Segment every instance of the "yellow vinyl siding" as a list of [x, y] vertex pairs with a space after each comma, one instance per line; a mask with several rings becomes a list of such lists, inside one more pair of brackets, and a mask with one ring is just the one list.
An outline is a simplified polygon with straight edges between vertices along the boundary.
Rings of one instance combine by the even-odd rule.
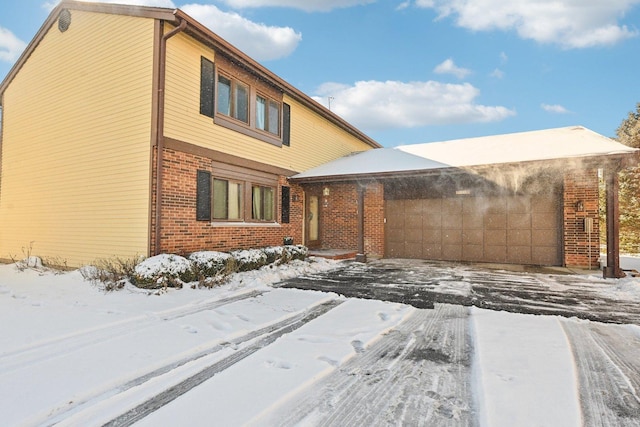
[[0, 237], [0, 258], [22, 255], [22, 248], [33, 242], [33, 254], [45, 257], [56, 257], [74, 267], [104, 257], [146, 255], [148, 244], [150, 150], [154, 20], [73, 10], [70, 28], [63, 34], [53, 25], [6, 90], [4, 98], [4, 126], [2, 162], [2, 192], [0, 196], [0, 221], [3, 225]]
[[[227, 153], [244, 158], [296, 171], [303, 171], [352, 152], [370, 149], [371, 147], [289, 97], [285, 96], [284, 102], [291, 105], [291, 147], [278, 147], [213, 123], [213, 119], [199, 114], [200, 78], [200, 60], [202, 56], [215, 62], [214, 52], [185, 34], [179, 34], [168, 41], [167, 56], [165, 122], [165, 136]], [[252, 108], [255, 100], [251, 99]]]

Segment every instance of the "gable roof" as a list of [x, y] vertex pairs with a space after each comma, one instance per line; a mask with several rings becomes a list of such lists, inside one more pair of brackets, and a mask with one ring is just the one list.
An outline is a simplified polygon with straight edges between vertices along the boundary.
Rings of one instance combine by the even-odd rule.
[[374, 148], [380, 148], [381, 145], [345, 120], [293, 86], [203, 25], [179, 9], [114, 4], [68, 0], [64, 0], [55, 7], [2, 82], [0, 82], [0, 106], [2, 106], [4, 92], [13, 79], [57, 19], [60, 12], [65, 9], [139, 17], [161, 20], [178, 27], [182, 21], [187, 22], [186, 33], [233, 61], [235, 65], [241, 67], [284, 93], [337, 126]]
[[630, 157], [637, 154], [640, 150], [626, 146], [581, 126], [568, 127], [500, 135], [409, 145], [367, 151], [344, 157], [293, 176], [291, 179], [302, 182], [312, 182], [346, 180], [370, 177], [391, 177], [443, 172], [447, 170], [478, 169], [500, 165], [505, 167], [530, 162], [554, 162], [559, 161], [566, 166], [569, 159], [576, 162], [585, 161], [589, 164], [602, 165], [609, 159]]

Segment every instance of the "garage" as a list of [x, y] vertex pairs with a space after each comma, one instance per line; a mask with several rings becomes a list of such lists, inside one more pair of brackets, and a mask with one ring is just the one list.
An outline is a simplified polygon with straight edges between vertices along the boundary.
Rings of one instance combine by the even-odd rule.
[[554, 192], [550, 194], [483, 197], [464, 197], [409, 199], [391, 199], [385, 201], [385, 256], [389, 258], [416, 258], [421, 259], [545, 265], [562, 265], [562, 256], [560, 252], [561, 226], [561, 215], [559, 211], [558, 194]]

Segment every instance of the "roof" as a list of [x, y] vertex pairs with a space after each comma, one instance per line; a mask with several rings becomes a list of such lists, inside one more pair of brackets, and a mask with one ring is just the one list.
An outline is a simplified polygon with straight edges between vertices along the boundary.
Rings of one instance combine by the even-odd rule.
[[587, 160], [602, 164], [606, 158], [634, 156], [639, 150], [622, 144], [581, 126], [568, 127], [474, 138], [427, 143], [372, 150], [341, 158], [293, 176], [292, 180], [305, 181], [345, 180], [366, 177], [404, 176], [411, 174], [431, 172], [441, 172], [446, 169], [481, 168], [493, 165], [510, 165], [528, 162], [536, 162], [563, 161], [564, 165], [568, 159], [581, 162]]
[[381, 145], [345, 120], [293, 86], [269, 70], [200, 23], [179, 9], [101, 3], [95, 2], [64, 0], [55, 7], [20, 57], [0, 84], [0, 107], [2, 103], [2, 95], [15, 76], [49, 30], [55, 23], [60, 12], [65, 9], [148, 18], [166, 21], [175, 26], [179, 25], [181, 21], [187, 21], [187, 27], [184, 31], [206, 45], [210, 46], [219, 53], [233, 60], [236, 65], [244, 68], [249, 72], [275, 87], [295, 100], [352, 135], [374, 148], [380, 148]]

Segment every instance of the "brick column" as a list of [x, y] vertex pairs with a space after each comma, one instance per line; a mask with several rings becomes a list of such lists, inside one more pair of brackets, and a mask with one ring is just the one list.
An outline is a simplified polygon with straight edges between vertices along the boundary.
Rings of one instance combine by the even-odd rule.
[[[596, 169], [586, 169], [584, 170], [575, 170], [566, 172], [564, 178], [563, 230], [564, 252], [564, 262], [566, 266], [589, 268], [598, 268], [598, 260], [600, 252], [599, 225], [598, 173]], [[592, 221], [593, 228], [590, 233], [586, 230], [585, 221]]]

